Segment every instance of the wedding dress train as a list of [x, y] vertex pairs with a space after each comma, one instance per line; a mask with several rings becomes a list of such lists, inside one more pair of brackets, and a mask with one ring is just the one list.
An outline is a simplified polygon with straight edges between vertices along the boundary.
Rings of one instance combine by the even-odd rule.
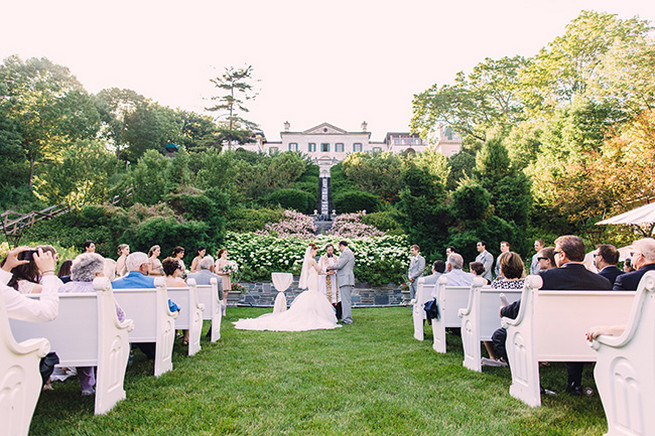
[[332, 329], [342, 327], [337, 322], [334, 309], [327, 299], [318, 289], [318, 274], [316, 270], [308, 266], [307, 277], [307, 284], [308, 290], [303, 292], [296, 297], [287, 311], [279, 313], [268, 313], [257, 318], [241, 319], [234, 323], [235, 328], [245, 330], [294, 331], [303, 331], [321, 329]]

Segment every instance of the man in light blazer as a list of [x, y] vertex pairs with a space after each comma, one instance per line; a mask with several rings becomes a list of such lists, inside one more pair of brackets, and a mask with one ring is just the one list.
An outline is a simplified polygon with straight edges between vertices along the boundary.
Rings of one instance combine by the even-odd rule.
[[408, 270], [407, 275], [408, 276], [410, 295], [410, 300], [414, 300], [416, 294], [417, 288], [417, 284], [418, 280], [423, 274], [425, 267], [425, 259], [420, 254], [420, 249], [418, 245], [415, 244], [410, 247], [410, 251], [412, 256]]
[[355, 262], [354, 255], [348, 247], [348, 242], [344, 240], [339, 242], [338, 248], [342, 253], [337, 264], [327, 268], [332, 271], [336, 271], [338, 285], [342, 300], [342, 324], [352, 324], [352, 290], [355, 284], [354, 271], [353, 272]]

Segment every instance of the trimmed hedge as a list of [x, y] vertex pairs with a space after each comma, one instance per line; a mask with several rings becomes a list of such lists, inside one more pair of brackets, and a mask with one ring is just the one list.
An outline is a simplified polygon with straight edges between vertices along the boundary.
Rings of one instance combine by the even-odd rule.
[[354, 190], [349, 190], [336, 193], [333, 197], [333, 202], [335, 210], [339, 213], [352, 213], [366, 210], [367, 212], [376, 212], [380, 206], [380, 201], [377, 196], [366, 192]]

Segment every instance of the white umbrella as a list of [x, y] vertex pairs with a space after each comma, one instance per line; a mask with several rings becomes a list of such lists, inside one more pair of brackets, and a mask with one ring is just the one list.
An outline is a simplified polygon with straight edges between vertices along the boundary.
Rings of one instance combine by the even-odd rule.
[[655, 224], [655, 203], [650, 203], [619, 215], [597, 222], [596, 225], [622, 224], [634, 226], [646, 237], [650, 237], [653, 231]]

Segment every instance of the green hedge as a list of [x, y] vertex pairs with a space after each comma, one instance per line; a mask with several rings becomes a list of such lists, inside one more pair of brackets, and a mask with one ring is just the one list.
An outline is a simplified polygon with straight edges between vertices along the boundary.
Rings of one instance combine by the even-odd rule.
[[302, 190], [291, 188], [280, 189], [271, 194], [265, 201], [265, 203], [272, 206], [278, 205], [283, 208], [295, 210], [302, 213], [309, 214], [313, 212], [316, 202], [316, 197]]
[[281, 221], [284, 217], [282, 209], [275, 209], [263, 208], [259, 209], [239, 208], [230, 211], [227, 216], [226, 230], [233, 232], [255, 232], [259, 230], [263, 230], [266, 223], [273, 223]]
[[352, 213], [365, 210], [368, 212], [376, 212], [380, 206], [380, 201], [377, 196], [366, 192], [354, 190], [336, 192], [333, 196], [333, 201], [334, 209], [339, 213]]

